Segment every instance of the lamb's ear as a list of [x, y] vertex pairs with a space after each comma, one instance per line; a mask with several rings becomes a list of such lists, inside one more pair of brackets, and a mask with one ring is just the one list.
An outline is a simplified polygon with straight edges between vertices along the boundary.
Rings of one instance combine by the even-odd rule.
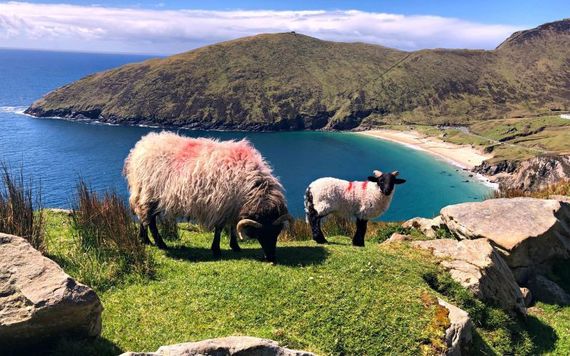
[[368, 176], [368, 181], [377, 182], [378, 182], [378, 178], [374, 176]]
[[398, 178], [397, 177], [394, 181], [394, 184], [399, 185], [397, 184], [402, 184], [406, 182], [406, 180]]

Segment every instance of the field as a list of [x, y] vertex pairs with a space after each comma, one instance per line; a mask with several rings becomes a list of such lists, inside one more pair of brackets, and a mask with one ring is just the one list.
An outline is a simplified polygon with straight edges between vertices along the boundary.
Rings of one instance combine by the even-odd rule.
[[72, 275], [82, 280], [88, 279], [97, 291], [104, 305], [102, 338], [95, 341], [62, 339], [50, 347], [54, 354], [116, 354], [122, 351], [153, 351], [162, 345], [232, 335], [246, 335], [271, 338], [289, 347], [303, 349], [326, 355], [356, 354], [363, 355], [394, 354], [436, 354], [446, 349], [441, 339], [449, 321], [436, 304], [436, 297], [440, 296], [469, 311], [478, 329], [471, 352], [478, 354], [533, 354], [542, 353], [565, 354], [570, 350], [570, 309], [539, 304], [526, 319], [512, 317], [501, 310], [484, 305], [452, 282], [447, 274], [439, 270], [431, 257], [405, 245], [382, 245], [378, 243], [395, 230], [394, 225], [382, 225], [374, 227], [365, 248], [353, 248], [348, 237], [335, 236], [327, 246], [318, 246], [311, 241], [286, 241], [279, 243], [278, 254], [279, 264], [275, 266], [258, 261], [261, 251], [257, 242], [241, 242], [243, 252], [237, 253], [229, 251], [227, 237], [221, 244], [226, 247], [220, 260], [213, 259], [209, 248], [211, 235], [194, 228], [181, 229], [180, 239], [168, 242], [172, 248], [166, 252], [149, 247], [154, 273], [141, 276], [135, 273], [117, 274], [112, 260], [103, 262], [87, 253], [79, 253], [70, 220], [65, 214], [48, 213], [47, 218], [47, 254], [58, 262]]
[[436, 137], [446, 142], [461, 145], [470, 145], [486, 152], [492, 152], [494, 156], [489, 162], [496, 162], [504, 160], [522, 160], [541, 155], [551, 155], [570, 154], [570, 120], [561, 118], [557, 116], [544, 116], [540, 117], [514, 118], [479, 121], [466, 126], [458, 127], [442, 127], [419, 125], [389, 125], [385, 128], [401, 130], [413, 129], [427, 136]]

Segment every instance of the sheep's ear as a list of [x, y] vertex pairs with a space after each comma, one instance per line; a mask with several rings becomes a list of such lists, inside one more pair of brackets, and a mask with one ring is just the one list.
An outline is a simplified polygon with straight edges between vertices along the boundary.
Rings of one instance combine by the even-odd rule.
[[378, 181], [377, 177], [373, 176], [368, 176], [368, 181], [376, 182]]
[[391, 174], [396, 177], [397, 176], [399, 175], [399, 172], [397, 171], [393, 171]]
[[406, 181], [406, 180], [398, 178], [396, 178], [394, 182], [396, 185], [405, 183]]
[[375, 177], [379, 177], [383, 175], [383, 173], [379, 170], [374, 170], [373, 173]]

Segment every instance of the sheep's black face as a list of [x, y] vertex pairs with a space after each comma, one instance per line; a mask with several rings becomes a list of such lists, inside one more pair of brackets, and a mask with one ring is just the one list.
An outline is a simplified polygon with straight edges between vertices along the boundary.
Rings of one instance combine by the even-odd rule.
[[265, 259], [269, 262], [276, 263], [276, 246], [278, 237], [283, 227], [283, 224], [275, 225], [272, 223], [262, 223], [262, 226], [258, 228], [256, 227], [250, 227], [246, 228], [246, 233], [250, 238], [254, 238], [258, 240], [261, 246], [264, 253]]
[[391, 173], [382, 173], [381, 175], [373, 176], [369, 176], [368, 179], [369, 181], [376, 182], [380, 188], [383, 194], [388, 196], [388, 195], [392, 194], [395, 185], [402, 184], [406, 182], [406, 180], [397, 178], [397, 172], [393, 172]]

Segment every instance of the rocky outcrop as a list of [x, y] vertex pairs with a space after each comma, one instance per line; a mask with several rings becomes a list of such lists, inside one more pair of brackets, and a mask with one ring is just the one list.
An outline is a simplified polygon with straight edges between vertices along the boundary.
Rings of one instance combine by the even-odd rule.
[[458, 356], [462, 355], [462, 351], [466, 349], [472, 340], [472, 333], [473, 325], [468, 313], [465, 311], [438, 298], [438, 304], [447, 309], [448, 311], [448, 317], [450, 325], [445, 332], [445, 340], [447, 347], [446, 355], [454, 356]]
[[382, 243], [385, 243], [386, 244], [403, 242], [412, 240], [412, 238], [410, 235], [406, 235], [398, 233], [394, 233], [390, 236], [391, 237]]
[[515, 270], [531, 268], [542, 265], [555, 258], [568, 258], [570, 254], [570, 205], [556, 200], [547, 200], [531, 198], [512, 198], [510, 199], [492, 199], [482, 202], [466, 203], [448, 206], [441, 210], [441, 218], [451, 233], [460, 239], [475, 239], [484, 238], [489, 239], [504, 257], [508, 265], [514, 269], [520, 283], [522, 276]]
[[279, 346], [277, 342], [267, 339], [245, 336], [231, 336], [229, 337], [211, 339], [195, 342], [184, 343], [166, 346], [161, 346], [155, 353], [137, 352], [130, 352], [124, 353], [120, 356], [153, 356], [155, 355], [166, 356], [219, 355], [228, 356], [232, 355], [247, 356], [314, 356], [314, 354], [309, 352], [303, 351], [293, 350]]
[[474, 172], [490, 176], [499, 183], [501, 189], [516, 189], [524, 191], [535, 191], [563, 180], [570, 180], [570, 155], [563, 156], [545, 156], [535, 157], [521, 162], [511, 161], [504, 161], [493, 163], [484, 162], [479, 166], [474, 168]]
[[411, 228], [415, 229], [423, 233], [426, 237], [431, 238], [435, 238], [438, 230], [444, 227], [444, 225], [441, 219], [441, 216], [437, 216], [436, 218], [430, 219], [418, 217], [410, 219], [402, 224], [402, 227], [410, 229]]
[[75, 334], [92, 337], [100, 335], [101, 330], [101, 318], [102, 306], [99, 299], [93, 290], [88, 287], [77, 282], [68, 275], [53, 261], [45, 257], [31, 246], [26, 240], [20, 237], [0, 233], [0, 345], [9, 342], [12, 347], [23, 343], [27, 344], [37, 342], [53, 336], [59, 336], [65, 333]]
[[526, 313], [524, 299], [511, 271], [505, 262], [491, 245], [487, 239], [467, 240], [460, 241], [449, 239], [432, 240], [412, 242], [413, 246], [431, 251], [434, 256], [440, 258], [440, 263], [450, 274], [453, 279], [469, 290], [480, 299], [491, 302], [506, 309]]

